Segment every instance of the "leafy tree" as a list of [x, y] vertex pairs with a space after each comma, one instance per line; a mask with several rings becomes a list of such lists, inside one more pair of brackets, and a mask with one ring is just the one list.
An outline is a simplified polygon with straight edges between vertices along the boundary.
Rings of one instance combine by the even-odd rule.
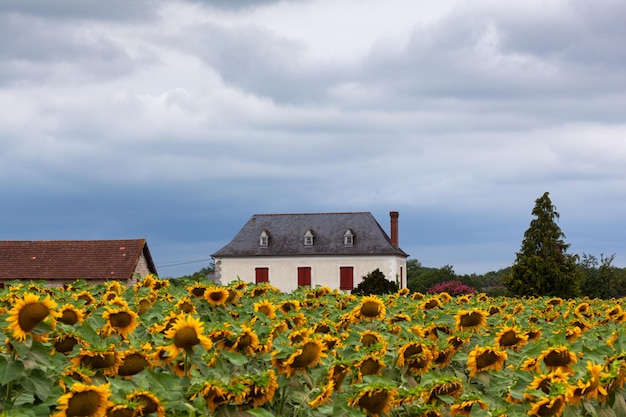
[[386, 279], [384, 273], [377, 269], [367, 274], [359, 284], [351, 292], [351, 294], [364, 296], [367, 295], [379, 295], [393, 293], [398, 291], [398, 287], [396, 283]]
[[616, 254], [606, 257], [602, 253], [599, 261], [595, 256], [587, 254], [583, 254], [580, 264], [580, 268], [584, 275], [581, 286], [582, 294], [589, 297], [607, 299], [618, 296], [619, 279], [618, 270], [612, 264]]
[[545, 192], [542, 197], [538, 198], [532, 213], [536, 218], [531, 221], [529, 229], [525, 232], [520, 252], [517, 253], [515, 262], [511, 268], [511, 272], [502, 281], [511, 295], [524, 296], [545, 296], [574, 297], [579, 295], [579, 287], [582, 274], [578, 267], [578, 256], [566, 253], [569, 245], [564, 242], [565, 235], [556, 223], [559, 218], [559, 214], [549, 198], [549, 193]]
[[429, 288], [438, 283], [449, 281], [454, 281], [459, 279], [453, 269], [453, 268], [450, 264], [440, 268], [433, 268], [421, 267], [417, 273], [415, 272], [409, 275], [410, 267], [407, 261], [407, 273], [408, 279], [407, 286], [412, 291], [426, 293]]

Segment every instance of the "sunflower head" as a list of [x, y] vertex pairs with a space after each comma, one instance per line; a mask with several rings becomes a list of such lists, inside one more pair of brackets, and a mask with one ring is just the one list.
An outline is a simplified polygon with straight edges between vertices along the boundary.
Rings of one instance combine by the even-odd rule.
[[127, 395], [126, 399], [130, 401], [134, 401], [140, 404], [142, 407], [141, 415], [156, 413], [156, 417], [165, 417], [165, 409], [158, 397], [154, 394], [148, 391], [136, 391]]
[[207, 289], [205, 285], [204, 285], [199, 282], [197, 282], [193, 285], [187, 286], [187, 290], [190, 295], [194, 297], [199, 298], [203, 297], [206, 290]]
[[120, 354], [121, 358], [121, 363], [116, 374], [125, 377], [129, 377], [137, 374], [147, 368], [151, 368], [152, 365], [150, 353], [138, 351], [138, 350], [134, 348]]
[[373, 295], [369, 296], [366, 296], [362, 298], [360, 305], [356, 306], [353, 314], [357, 319], [364, 318], [368, 320], [373, 320], [377, 319], [381, 320], [385, 318], [386, 308], [382, 300], [378, 296]]
[[116, 333], [124, 338], [126, 338], [138, 327], [139, 323], [137, 320], [139, 316], [127, 306], [117, 307], [118, 308], [107, 306], [105, 311], [102, 316], [107, 322], [103, 330], [104, 334], [109, 335], [112, 333]]
[[501, 348], [518, 350], [521, 347], [528, 342], [528, 336], [522, 332], [516, 327], [504, 326], [498, 333], [496, 336], [496, 345]]
[[272, 302], [264, 300], [254, 304], [254, 311], [259, 314], [265, 316], [270, 319], [274, 319], [276, 316], [276, 308]]
[[199, 344], [205, 349], [209, 349], [213, 346], [211, 340], [203, 335], [204, 329], [203, 323], [198, 319], [189, 314], [178, 318], [170, 329], [165, 332], [165, 337], [171, 340], [172, 344], [168, 348], [169, 357], [175, 358], [182, 349], [186, 354], [195, 346]]
[[377, 385], [364, 388], [351, 397], [348, 404], [352, 407], [361, 409], [366, 411], [369, 415], [377, 417], [387, 413], [390, 409], [397, 394], [397, 392], [395, 388], [388, 386]]
[[56, 315], [58, 321], [68, 325], [73, 325], [82, 323], [84, 319], [84, 312], [82, 308], [78, 308], [71, 304], [66, 304], [58, 310]]
[[54, 417], [87, 416], [104, 417], [106, 413], [107, 405], [108, 400], [111, 394], [108, 384], [99, 386], [93, 385], [89, 385], [77, 382], [70, 387], [69, 391], [59, 398], [57, 406], [59, 410]]
[[58, 305], [48, 295], [44, 300], [38, 295], [31, 293], [26, 293], [24, 297], [16, 299], [7, 319], [9, 323], [8, 330], [11, 330], [14, 338], [21, 342], [25, 341], [27, 334], [31, 334], [36, 327], [46, 319], [55, 315], [55, 309]]
[[479, 309], [473, 309], [471, 310], [463, 310], [458, 313], [455, 317], [456, 325], [459, 330], [467, 330], [469, 329], [476, 330], [486, 325], [486, 321], [487, 313]]
[[469, 368], [471, 378], [477, 374], [475, 373], [491, 370], [500, 370], [508, 356], [508, 354], [504, 351], [496, 348], [488, 347], [482, 347], [477, 345], [468, 355], [467, 366]]
[[567, 346], [559, 346], [561, 347], [550, 348], [542, 351], [538, 358], [538, 362], [544, 364], [548, 370], [553, 371], [560, 368], [561, 370], [571, 371], [570, 366], [577, 362], [577, 358], [575, 353], [568, 350]]
[[222, 305], [229, 301], [231, 294], [227, 288], [213, 286], [205, 290], [204, 297], [209, 304], [213, 306], [217, 306]]

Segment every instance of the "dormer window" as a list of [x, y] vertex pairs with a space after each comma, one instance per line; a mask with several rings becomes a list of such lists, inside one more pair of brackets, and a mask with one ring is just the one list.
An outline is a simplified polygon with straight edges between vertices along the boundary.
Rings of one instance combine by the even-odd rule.
[[304, 245], [307, 246], [313, 246], [314, 240], [314, 236], [311, 229], [308, 229], [304, 235]]
[[269, 243], [269, 236], [265, 229], [263, 230], [259, 237], [259, 246], [262, 247], [268, 247]]
[[347, 230], [344, 234], [344, 245], [347, 246], [353, 246], [354, 242], [354, 235], [351, 229], [347, 229]]

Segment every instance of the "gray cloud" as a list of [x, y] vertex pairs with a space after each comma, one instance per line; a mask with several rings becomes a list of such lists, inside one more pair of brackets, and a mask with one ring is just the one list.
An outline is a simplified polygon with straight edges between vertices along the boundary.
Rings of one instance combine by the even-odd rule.
[[616, 17], [624, 14], [622, 2], [606, 0], [591, 5], [575, 0], [548, 4], [532, 1], [514, 6], [486, 0], [469, 5], [452, 0], [434, 11], [425, 3], [395, 0], [384, 10], [377, 3], [337, 2], [145, 2], [120, 5], [120, 10], [101, 10], [101, 4], [63, 2], [53, 9], [38, 2], [5, 2], [0, 8], [0, 37], [13, 40], [0, 46], [0, 188], [7, 214], [0, 219], [6, 238], [97, 238], [123, 234], [148, 235], [151, 250], [168, 263], [197, 243], [193, 258], [213, 252], [229, 239], [253, 212], [372, 210], [384, 226], [389, 209], [401, 210], [403, 248], [428, 265], [453, 264], [459, 272], [485, 272], [486, 265], [505, 266], [514, 256], [529, 221], [534, 200], [548, 190], [562, 215], [563, 228], [576, 251], [613, 253], [626, 250], [615, 230], [620, 230], [626, 202], [626, 144], [624, 53], [621, 45], [625, 30]]

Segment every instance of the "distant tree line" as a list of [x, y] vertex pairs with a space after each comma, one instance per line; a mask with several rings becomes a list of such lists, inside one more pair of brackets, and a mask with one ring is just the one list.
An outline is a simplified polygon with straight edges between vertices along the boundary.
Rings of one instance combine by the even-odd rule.
[[[417, 259], [407, 259], [406, 269], [408, 289], [413, 292], [430, 293], [446, 291], [452, 295], [459, 295], [465, 293], [485, 293], [491, 296], [546, 296], [566, 298], [580, 297], [599, 298], [605, 299], [626, 296], [626, 269], [613, 266], [615, 254], [608, 256], [601, 254], [599, 258], [593, 255], [584, 253], [581, 255], [568, 253], [569, 244], [565, 243], [565, 236], [556, 222], [560, 217], [549, 197], [549, 193], [545, 192], [535, 203], [529, 228], [525, 232], [521, 247], [512, 266], [483, 274], [457, 275], [451, 265], [436, 268], [423, 266]], [[376, 269], [363, 277], [362, 282], [351, 292], [356, 295], [383, 294], [397, 291], [397, 283], [388, 280], [380, 270]], [[212, 264], [189, 276], [182, 277], [199, 280], [214, 280], [214, 265]]]

